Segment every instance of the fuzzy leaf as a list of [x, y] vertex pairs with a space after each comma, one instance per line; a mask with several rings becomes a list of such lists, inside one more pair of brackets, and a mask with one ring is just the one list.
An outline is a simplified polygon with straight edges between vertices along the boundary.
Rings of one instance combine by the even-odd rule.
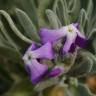
[[[91, 71], [93, 64], [93, 63], [92, 59], [85, 54], [82, 54], [83, 57], [84, 55], [83, 59], [79, 64], [75, 62], [76, 64], [72, 66], [72, 67], [67, 74], [74, 77], [76, 76], [77, 77], [83, 76], [87, 74]], [[86, 56], [86, 57], [85, 58], [85, 56]]]
[[42, 2], [39, 2], [38, 11], [39, 20], [39, 24], [40, 28], [42, 26], [48, 26], [46, 22], [47, 20], [46, 21], [43, 19], [47, 19], [46, 18], [45, 12], [47, 8], [48, 10], [50, 8], [52, 4], [55, 0], [42, 0]]
[[80, 9], [80, 0], [68, 0], [70, 1], [67, 0], [68, 6], [68, 10], [71, 18], [71, 22], [77, 21], [75, 20], [77, 19]]
[[29, 1], [25, 0], [15, 0], [16, 4], [17, 2], [17, 8], [19, 4], [20, 7], [18, 8], [22, 8], [21, 9], [25, 11], [23, 12], [26, 12], [33, 22], [37, 27], [38, 29], [38, 22], [37, 9], [35, 5], [33, 0], [27, 0]]
[[17, 28], [11, 18], [9, 14], [6, 12], [2, 10], [0, 10], [0, 14], [4, 16], [8, 22], [9, 24], [9, 25], [15, 34], [22, 40], [28, 43], [32, 43], [32, 40], [29, 39], [22, 34]]
[[93, 62], [92, 68], [91, 69], [89, 73], [89, 74], [93, 74], [96, 73], [96, 56], [89, 52], [87, 52], [87, 54], [84, 52], [82, 53], [88, 55], [91, 59]]
[[[0, 28], [2, 32], [2, 35], [5, 35], [2, 37], [6, 37], [5, 38], [8, 44], [9, 43], [14, 49], [15, 47], [17, 51], [18, 50], [20, 49], [18, 46], [13, 40], [8, 33], [4, 26], [2, 21], [0, 19]], [[3, 39], [3, 41], [5, 41], [4, 38]], [[1, 39], [1, 38], [0, 37], [0, 39]]]
[[86, 9], [81, 9], [78, 20], [78, 22], [80, 25], [80, 30], [84, 35], [85, 33], [84, 29], [86, 24], [87, 22], [88, 24], [88, 19], [87, 14], [85, 10]]
[[91, 92], [89, 90], [87, 87], [81, 84], [79, 84], [79, 86], [77, 88], [78, 92], [78, 96], [92, 96]]
[[92, 15], [93, 9], [93, 0], [88, 0], [87, 11], [88, 20], [89, 18], [90, 20]]
[[36, 27], [34, 25], [31, 20], [25, 12], [19, 9], [16, 9], [16, 13], [19, 20], [26, 33], [26, 35], [32, 39], [34, 41], [39, 41], [40, 38], [39, 37], [37, 33]]
[[58, 83], [59, 79], [57, 78], [50, 78], [50, 79], [43, 81], [38, 84], [37, 85], [35, 88], [35, 90], [39, 92], [44, 90], [45, 89], [54, 85]]
[[[88, 34], [88, 38], [90, 39], [94, 39], [96, 34], [96, 28], [93, 28], [91, 32]], [[94, 35], [94, 36], [93, 37], [93, 35]]]
[[53, 10], [57, 15], [60, 20], [63, 26], [64, 25], [70, 24], [70, 20], [68, 12], [67, 4], [66, 0], [56, 0], [55, 4], [54, 2]]
[[61, 24], [58, 18], [54, 12], [52, 10], [48, 9], [46, 10], [46, 14], [52, 27], [55, 28], [60, 28], [61, 26]]
[[93, 19], [92, 17], [90, 21], [92, 22], [90, 23], [91, 29], [96, 28], [96, 14], [93, 16]]

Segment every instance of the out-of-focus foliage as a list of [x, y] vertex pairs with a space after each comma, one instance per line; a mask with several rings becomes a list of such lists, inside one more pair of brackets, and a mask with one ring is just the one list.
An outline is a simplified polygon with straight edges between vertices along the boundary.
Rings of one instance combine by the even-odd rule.
[[[37, 43], [41, 42], [38, 34], [39, 28], [43, 26], [43, 27], [56, 28], [60, 28], [60, 27], [74, 22], [78, 22], [80, 26], [80, 30], [89, 40], [89, 46], [84, 50], [81, 49], [75, 53], [76, 54], [70, 57], [66, 56], [65, 56], [69, 65], [65, 65], [69, 67], [69, 68], [68, 72], [62, 77], [66, 78], [62, 81], [62, 79], [58, 80], [59, 84], [59, 86], [63, 85], [65, 92], [66, 96], [91, 96], [91, 93], [89, 89], [84, 85], [82, 81], [82, 77], [84, 78], [88, 75], [96, 73], [96, 43], [95, 45], [96, 39], [96, 20], [95, 7], [96, 1], [94, 0], [94, 4], [91, 0], [0, 0], [0, 52], [0, 93], [4, 96], [33, 96], [33, 94], [37, 96], [37, 94], [36, 90], [45, 92], [44, 94], [48, 95], [47, 92], [50, 93], [50, 86], [53, 86], [57, 84], [52, 82], [54, 81], [55, 82], [54, 78], [52, 81], [50, 80], [43, 82], [39, 85], [36, 86], [36, 88], [32, 88], [35, 87], [31, 84], [25, 71], [22, 59], [22, 54], [23, 56], [24, 52], [28, 46], [32, 41], [36, 41]], [[69, 62], [69, 58], [72, 58], [72, 62]], [[49, 87], [49, 89], [46, 88]]]

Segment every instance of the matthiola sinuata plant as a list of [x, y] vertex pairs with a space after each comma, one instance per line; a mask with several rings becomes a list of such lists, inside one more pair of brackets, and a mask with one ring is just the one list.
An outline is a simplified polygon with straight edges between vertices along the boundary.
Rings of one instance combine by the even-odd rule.
[[[58, 54], [59, 57], [60, 55], [61, 52], [62, 56], [68, 53], [69, 52], [74, 52], [76, 47], [76, 45], [80, 46], [81, 48], [85, 46], [86, 46], [87, 40], [88, 39], [84, 37], [86, 36], [83, 36], [77, 28], [78, 24], [71, 24], [66, 26], [65, 26], [59, 29], [51, 30], [52, 29], [41, 28], [40, 30], [40, 34], [39, 32], [41, 39], [41, 44], [40, 48], [37, 44], [37, 47], [36, 44], [32, 43], [31, 47], [29, 47], [23, 58], [23, 59], [25, 63], [27, 68], [26, 68], [28, 72], [30, 75], [30, 76], [32, 83], [34, 83], [41, 79], [44, 74], [52, 77], [57, 76], [61, 73], [61, 74], [64, 73], [63, 70], [65, 71], [62, 65], [60, 69], [59, 63], [57, 67], [55, 63], [55, 67], [53, 67], [48, 73], [48, 68], [47, 64], [39, 64], [40, 61], [48, 59], [49, 60], [53, 60], [58, 57], [54, 55], [57, 54]], [[60, 52], [60, 53], [56, 53], [54, 49], [55, 44], [57, 44], [59, 39], [63, 38], [63, 40], [65, 36], [66, 39], [64, 44], [61, 44], [61, 48], [57, 50]], [[61, 43], [63, 42], [58, 42]], [[39, 62], [38, 61], [39, 58]]]
[[[91, 74], [95, 74], [96, 70], [96, 48], [95, 44], [96, 38], [95, 39], [96, 31], [96, 23], [95, 21], [96, 17], [92, 15], [93, 11], [93, 4], [92, 0], [88, 0], [86, 4], [86, 9], [82, 8], [83, 4], [81, 0], [54, 0], [53, 7], [53, 9], [45, 9], [43, 8], [48, 6], [45, 4], [48, 4], [53, 3], [49, 0], [46, 1], [44, 0], [39, 4], [39, 6], [36, 10], [35, 6], [33, 12], [38, 12], [36, 13], [35, 13], [38, 23], [39, 24], [35, 25], [34, 24], [25, 12], [21, 10], [16, 8], [16, 13], [18, 20], [19, 18], [20, 23], [24, 30], [24, 33], [19, 31], [17, 27], [15, 26], [13, 21], [7, 12], [0, 10], [0, 14], [4, 16], [8, 23], [12, 31], [18, 39], [14, 40], [15, 38], [11, 38], [11, 32], [9, 35], [3, 23], [1, 18], [0, 22], [1, 30], [3, 34], [4, 35], [0, 34], [1, 43], [0, 47], [3, 55], [6, 50], [6, 54], [5, 57], [14, 61], [16, 61], [19, 63], [23, 63], [24, 65], [25, 70], [27, 73], [26, 75], [31, 79], [26, 81], [27, 82], [32, 82], [28, 85], [31, 85], [31, 83], [34, 87], [32, 92], [34, 91], [39, 94], [37, 95], [44, 96], [56, 96], [56, 91], [58, 95], [58, 88], [64, 91], [61, 96], [91, 96], [93, 95], [86, 84], [83, 82], [82, 78], [86, 78], [86, 76]], [[20, 93], [14, 94], [12, 90], [11, 92], [7, 93], [7, 96], [18, 96]], [[21, 95], [22, 96], [30, 96], [30, 94], [28, 95], [29, 90], [25, 95], [21, 93]], [[46, 15], [46, 18], [44, 18], [44, 13], [43, 15], [42, 9]], [[20, 79], [20, 82], [22, 82], [22, 79]], [[19, 39], [19, 41], [15, 41]], [[14, 91], [15, 87], [13, 87]], [[31, 89], [32, 87], [28, 88]], [[24, 47], [27, 46], [29, 47]]]

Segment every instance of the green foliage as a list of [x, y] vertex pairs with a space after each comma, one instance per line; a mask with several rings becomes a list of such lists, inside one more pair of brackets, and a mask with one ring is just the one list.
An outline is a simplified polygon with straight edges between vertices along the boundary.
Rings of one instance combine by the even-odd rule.
[[38, 37], [37, 31], [34, 25], [31, 21], [27, 14], [21, 10], [20, 9], [16, 9], [16, 13], [20, 22], [26, 33], [24, 34], [29, 37], [34, 41], [39, 42], [40, 40], [39, 35]]
[[[56, 15], [53, 11], [48, 9], [47, 11], [46, 9], [46, 14], [50, 23], [51, 27], [54, 28], [60, 28], [61, 27], [61, 23], [57, 16]], [[54, 17], [54, 18], [53, 19], [53, 17]]]

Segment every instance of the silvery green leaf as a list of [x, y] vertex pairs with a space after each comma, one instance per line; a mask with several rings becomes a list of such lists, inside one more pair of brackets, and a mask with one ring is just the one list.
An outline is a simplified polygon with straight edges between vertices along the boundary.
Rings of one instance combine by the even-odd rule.
[[79, 84], [77, 88], [78, 96], [93, 96], [90, 91], [85, 85], [81, 84]]
[[74, 85], [69, 85], [69, 88], [67, 88], [71, 91], [68, 92], [72, 93], [67, 95], [69, 96], [78, 96], [78, 94], [77, 87], [73, 86]]
[[88, 22], [88, 19], [87, 14], [85, 10], [86, 9], [81, 9], [78, 20], [78, 22], [80, 25], [80, 32], [81, 30], [82, 34], [86, 34], [84, 30], [85, 26]]
[[94, 38], [92, 36], [96, 34], [96, 28], [93, 28], [89, 34], [87, 34], [87, 37], [90, 39]]
[[72, 5], [73, 7], [74, 1], [75, 0], [68, 0], [66, 1], [68, 5], [68, 9], [73, 10], [72, 9], [74, 8], [71, 9]]
[[90, 19], [91, 19], [92, 14], [93, 10], [93, 0], [88, 0], [87, 11], [86, 12], [89, 20]]
[[92, 29], [93, 28], [94, 28], [93, 22], [95, 21], [91, 20], [94, 19], [94, 15], [93, 18], [92, 17], [93, 13], [92, 15], [93, 11], [93, 0], [88, 0], [88, 3], [86, 12], [88, 19], [88, 24], [86, 32], [87, 31], [86, 35], [87, 34], [88, 35]]
[[86, 51], [82, 51], [81, 54], [85, 56], [87, 56], [91, 59], [93, 63], [91, 68], [90, 69], [89, 73], [87, 74], [92, 74], [96, 73], [96, 56], [92, 54], [92, 53], [87, 51], [86, 53]]
[[42, 81], [35, 86], [34, 90], [38, 92], [42, 91], [47, 88], [52, 86], [58, 84], [59, 80], [59, 78], [57, 77], [53, 78], [50, 78], [47, 80]]
[[75, 61], [75, 65], [72, 66], [72, 67], [67, 74], [74, 77], [79, 77], [83, 76], [87, 74], [91, 71], [93, 64], [93, 60], [85, 54], [81, 53], [80, 53], [83, 59], [84, 60], [79, 60], [82, 62], [76, 63]]
[[14, 0], [17, 4], [18, 2], [17, 6], [18, 8], [18, 4], [23, 11], [24, 9], [24, 12], [26, 12], [36, 26], [38, 27], [38, 22], [37, 9], [35, 5], [33, 0], [27, 0], [29, 1], [25, 0]]
[[90, 22], [91, 20], [91, 24], [89, 25], [91, 25], [91, 29], [94, 28], [96, 28], [96, 14], [92, 17], [94, 18], [91, 18]]
[[28, 43], [32, 43], [32, 40], [31, 40], [23, 35], [17, 28], [11, 18], [9, 14], [3, 10], [0, 10], [0, 14], [4, 16], [8, 22], [10, 27], [15, 34], [22, 40]]
[[68, 11], [71, 17], [71, 22], [77, 21], [75, 20], [77, 19], [80, 9], [80, 0], [68, 0], [70, 1], [67, 0], [68, 6]]
[[62, 24], [63, 25], [71, 24], [70, 23], [70, 18], [68, 13], [68, 9], [66, 0], [56, 0], [53, 7], [53, 11], [56, 13]]
[[74, 77], [78, 77], [83, 76], [90, 72], [90, 71], [92, 67], [92, 65], [90, 64], [93, 64], [88, 62], [90, 61], [85, 61], [87, 62], [84, 61], [79, 64], [78, 65], [78, 66], [72, 69], [71, 68], [67, 74]]
[[[10, 43], [11, 46], [17, 50], [19, 50], [19, 47], [18, 46], [9, 35], [3, 24], [3, 23], [0, 19], [0, 29], [2, 33], [2, 36], [3, 34], [5, 38], [3, 38], [3, 41], [6, 41], [6, 43]], [[0, 37], [0, 39], [1, 39], [1, 38]], [[7, 40], [4, 40], [5, 39]]]
[[96, 28], [94, 28], [93, 30], [92, 28], [92, 32], [91, 30], [89, 34], [88, 33], [88, 38], [89, 38], [91, 42], [90, 41], [91, 45], [91, 50], [93, 50], [93, 53], [96, 54], [96, 43], [95, 45], [96, 41], [96, 37], [95, 39], [96, 35]]
[[[90, 74], [96, 74], [96, 60], [93, 64], [93, 65], [89, 73]], [[96, 58], [96, 57], [95, 56], [95, 58]]]
[[85, 9], [81, 9], [80, 12], [78, 20], [80, 24], [84, 27], [85, 23], [86, 23], [87, 15]]
[[51, 23], [52, 28], [60, 28], [61, 26], [61, 24], [58, 17], [57, 16], [52, 10], [48, 9], [46, 10], [46, 14], [48, 18], [50, 25]]
[[90, 18], [92, 19], [87, 18], [89, 19], [89, 23], [88, 24], [86, 36], [89, 37], [88, 35], [92, 33], [89, 31], [93, 31], [96, 27], [96, 14], [92, 17]]
[[39, 41], [40, 38], [39, 37], [35, 26], [32, 22], [31, 20], [25, 12], [19, 9], [16, 9], [16, 13], [19, 20], [26, 33], [24, 33], [34, 41]]
[[53, 1], [54, 3], [54, 0], [42, 0], [42, 2], [39, 2], [38, 11], [39, 22], [39, 26], [48, 26], [47, 23], [48, 22], [43, 19], [47, 19], [44, 17], [46, 17], [45, 12], [46, 9], [49, 9], [49, 7], [51, 7]]
[[96, 56], [89, 52], [87, 52], [90, 57], [93, 61], [93, 65], [89, 73], [92, 74], [96, 73]]

